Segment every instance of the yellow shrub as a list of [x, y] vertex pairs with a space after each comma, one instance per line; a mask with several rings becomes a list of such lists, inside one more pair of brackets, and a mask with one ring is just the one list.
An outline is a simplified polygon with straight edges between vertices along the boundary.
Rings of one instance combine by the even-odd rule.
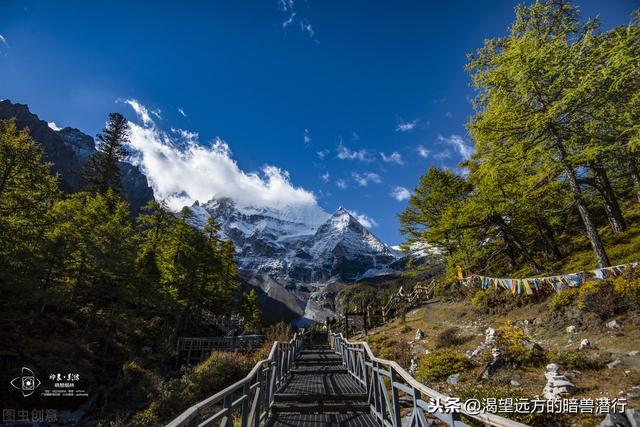
[[519, 366], [538, 366], [546, 363], [546, 356], [543, 349], [528, 336], [525, 333], [522, 329], [509, 325], [498, 328], [497, 347], [501, 350], [503, 358], [507, 361], [515, 364]]
[[577, 288], [566, 288], [555, 294], [550, 298], [547, 305], [550, 311], [557, 311], [561, 310], [570, 305], [574, 303], [577, 297], [579, 292]]
[[450, 375], [469, 369], [472, 365], [468, 358], [464, 355], [450, 350], [441, 349], [433, 352], [420, 358], [415, 376], [418, 381], [428, 384], [428, 382], [445, 380]]
[[612, 282], [608, 280], [596, 280], [594, 281], [589, 281], [580, 287], [577, 300], [577, 305], [581, 310], [593, 313], [600, 317], [603, 320], [616, 314], [620, 307], [620, 299], [619, 294], [614, 291], [614, 287]]
[[614, 291], [622, 297], [628, 300], [633, 303], [637, 303], [640, 302], [640, 279], [630, 279], [623, 277], [618, 277], [614, 282]]

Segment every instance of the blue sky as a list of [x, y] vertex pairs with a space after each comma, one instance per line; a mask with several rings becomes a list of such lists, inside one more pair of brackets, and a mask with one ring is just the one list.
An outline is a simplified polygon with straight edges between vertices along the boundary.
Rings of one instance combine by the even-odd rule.
[[[480, 47], [484, 39], [504, 35], [513, 19], [514, 1], [429, 2], [284, 0], [195, 2], [141, 1], [86, 2], [1, 0], [0, 9], [0, 98], [28, 104], [33, 112], [61, 127], [70, 125], [93, 135], [103, 126], [108, 112], [120, 111], [136, 123], [139, 138], [173, 138], [172, 154], [184, 164], [181, 170], [161, 166], [156, 180], [168, 180], [166, 190], [182, 185], [195, 195], [207, 194], [206, 188], [246, 188], [229, 182], [207, 183], [207, 176], [184, 172], [205, 160], [214, 169], [222, 158], [229, 173], [216, 179], [244, 180], [263, 193], [307, 203], [313, 199], [329, 213], [340, 205], [367, 217], [372, 231], [391, 245], [400, 242], [397, 215], [407, 203], [404, 199], [430, 164], [454, 168], [471, 150], [464, 125], [472, 113], [470, 79], [464, 68], [467, 54]], [[605, 29], [627, 22], [636, 2], [629, 0], [607, 1], [577, 0], [583, 17], [599, 15]], [[145, 126], [141, 117], [145, 112], [150, 118]], [[194, 151], [193, 143], [206, 148]]]

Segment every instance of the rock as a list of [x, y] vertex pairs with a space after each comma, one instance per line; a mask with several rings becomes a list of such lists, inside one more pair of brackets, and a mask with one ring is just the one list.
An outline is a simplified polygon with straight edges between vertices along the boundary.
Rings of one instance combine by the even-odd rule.
[[618, 329], [622, 326], [621, 325], [617, 320], [612, 320], [606, 324], [607, 328], [612, 329]]
[[491, 347], [495, 343], [496, 337], [496, 333], [495, 329], [491, 328], [487, 328], [485, 332], [485, 341], [478, 346], [471, 354], [471, 357], [474, 357], [487, 348]]
[[451, 374], [447, 379], [447, 383], [451, 385], [455, 385], [459, 382], [460, 378], [460, 374]]
[[615, 359], [615, 360], [611, 362], [606, 365], [608, 369], [611, 369], [622, 363], [623, 362], [619, 359]]
[[631, 427], [640, 427], [640, 410], [634, 409], [627, 409], [626, 411], [625, 409], [625, 414], [628, 420]]
[[558, 364], [552, 363], [546, 366], [547, 371], [552, 372], [558, 372], [559, 368]]
[[569, 333], [575, 333], [576, 331], [576, 327], [575, 325], [571, 325], [566, 328], [566, 332]]
[[635, 350], [630, 352], [629, 351], [628, 356], [633, 357], [634, 357], [640, 354], [640, 351]]
[[416, 359], [417, 358], [412, 358], [411, 360], [411, 364], [409, 370], [409, 374], [414, 375], [417, 370], [418, 366]]
[[510, 382], [511, 385], [515, 387], [518, 387], [522, 384], [519, 381], [512, 379]]
[[625, 415], [618, 413], [609, 413], [605, 418], [600, 424], [600, 427], [632, 427]]
[[557, 364], [552, 363], [552, 364], [547, 365], [547, 371], [545, 375], [547, 382], [542, 392], [547, 400], [559, 399], [565, 396], [572, 394], [575, 389], [575, 385], [569, 380], [567, 375], [563, 375], [559, 374], [559, 368]]
[[421, 329], [417, 329], [415, 336], [415, 341], [424, 339], [424, 333]]
[[586, 338], [581, 341], [579, 346], [579, 350], [583, 350], [591, 346], [590, 341]]

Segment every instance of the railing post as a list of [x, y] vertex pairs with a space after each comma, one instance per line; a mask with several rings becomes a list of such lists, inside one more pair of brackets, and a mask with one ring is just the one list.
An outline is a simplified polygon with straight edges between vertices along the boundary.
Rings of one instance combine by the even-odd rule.
[[241, 410], [241, 414], [240, 427], [247, 427], [248, 423], [248, 415], [250, 402], [251, 382], [249, 381], [244, 384], [243, 391], [244, 400], [242, 404]]
[[398, 389], [393, 385], [396, 381], [396, 373], [394, 368], [390, 368], [391, 391], [392, 393], [392, 406], [391, 410], [393, 427], [401, 427], [400, 405], [399, 398]]

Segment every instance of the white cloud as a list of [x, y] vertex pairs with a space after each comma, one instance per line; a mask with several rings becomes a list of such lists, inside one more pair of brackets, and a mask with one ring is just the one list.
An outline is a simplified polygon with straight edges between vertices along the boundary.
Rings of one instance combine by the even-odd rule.
[[474, 151], [474, 147], [467, 144], [462, 137], [458, 135], [452, 134], [448, 138], [441, 135], [437, 136], [438, 141], [454, 146], [452, 147], [462, 156], [464, 160], [470, 159]]
[[370, 228], [378, 226], [378, 224], [374, 219], [363, 213], [362, 214], [357, 212], [358, 211], [349, 211], [351, 210], [347, 211], [361, 223], [364, 227], [369, 228]]
[[322, 175], [321, 174], [321, 178], [325, 183], [330, 181], [330, 176], [329, 172], [327, 172]]
[[352, 141], [358, 141], [360, 138], [357, 132], [353, 131], [352, 134]]
[[372, 172], [368, 172], [361, 174], [353, 171], [352, 176], [357, 185], [363, 187], [367, 186], [369, 182], [376, 183], [380, 183], [381, 179], [379, 175]]
[[443, 97], [444, 98], [435, 99], [431, 102], [434, 104], [442, 104], [446, 102], [447, 100], [447, 99]]
[[337, 157], [342, 160], [352, 160], [367, 161], [371, 161], [371, 157], [369, 153], [366, 149], [361, 149], [356, 151], [352, 150], [347, 147], [340, 141], [337, 148]]
[[383, 161], [389, 163], [394, 163], [399, 165], [403, 165], [404, 163], [401, 154], [396, 151], [394, 151], [388, 156], [384, 154], [386, 153], [380, 152]]
[[177, 110], [183, 117], [187, 117], [187, 115], [183, 108], [179, 107], [178, 106]]
[[61, 128], [57, 126], [57, 124], [56, 123], [52, 121], [53, 122], [48, 122], [48, 127], [55, 131], [59, 131]]
[[176, 130], [179, 137], [186, 136], [186, 140], [178, 141], [169, 133], [160, 130], [148, 116], [148, 110], [136, 101], [130, 100], [129, 104], [135, 110], [143, 124], [130, 122], [130, 143], [133, 153], [133, 161], [140, 166], [148, 178], [157, 198], [166, 200], [169, 206], [176, 210], [197, 200], [204, 202], [216, 197], [229, 197], [240, 205], [266, 206], [277, 207], [293, 206], [317, 210], [321, 210], [312, 192], [292, 185], [288, 172], [271, 165], [265, 165], [260, 173], [242, 171], [232, 157], [231, 151], [227, 143], [218, 139], [207, 145], [201, 144], [197, 139], [197, 133], [193, 132]]
[[336, 186], [341, 189], [346, 189], [348, 186], [345, 180], [343, 179], [339, 179], [335, 181]]
[[9, 45], [5, 37], [1, 34], [0, 35], [0, 55], [5, 55], [7, 54], [9, 49]]
[[154, 115], [157, 119], [162, 119], [161, 115], [162, 111], [159, 109], [154, 109], [156, 110], [151, 110], [150, 113]]
[[154, 124], [154, 123], [149, 114], [149, 110], [135, 99], [126, 99], [120, 101], [124, 103], [130, 105], [136, 114], [143, 123], [146, 127], [147, 126]]
[[310, 136], [309, 131], [308, 129], [304, 129], [304, 142], [305, 144], [309, 144], [312, 140], [312, 138]]
[[396, 131], [404, 132], [408, 132], [411, 131], [416, 127], [418, 123], [418, 119], [415, 119], [411, 121], [407, 122], [406, 122], [400, 117], [399, 116], [397, 120]]
[[418, 155], [424, 158], [426, 158], [429, 156], [430, 152], [430, 151], [423, 146], [421, 145], [420, 144], [417, 148]]
[[172, 127], [170, 130], [175, 134], [179, 136], [183, 141], [192, 142], [197, 142], [199, 138], [199, 136], [198, 132], [195, 132], [182, 129], [177, 129]]
[[284, 28], [288, 27], [292, 22], [293, 24], [294, 19], [296, 16], [297, 15], [296, 12], [291, 12], [289, 18], [282, 23], [283, 28]]
[[305, 18], [300, 21], [300, 26], [302, 31], [305, 32], [313, 39], [315, 35], [315, 32], [312, 25], [311, 24], [308, 19]]
[[445, 116], [448, 118], [452, 118], [453, 116], [452, 112], [449, 112], [449, 111], [445, 113]]
[[395, 199], [400, 202], [404, 200], [406, 200], [410, 198], [411, 194], [407, 188], [401, 186], [397, 186], [392, 189], [392, 190], [390, 194]]
[[325, 150], [327, 149], [316, 152], [316, 153], [321, 160], [325, 160], [323, 159], [329, 154], [329, 150]]

